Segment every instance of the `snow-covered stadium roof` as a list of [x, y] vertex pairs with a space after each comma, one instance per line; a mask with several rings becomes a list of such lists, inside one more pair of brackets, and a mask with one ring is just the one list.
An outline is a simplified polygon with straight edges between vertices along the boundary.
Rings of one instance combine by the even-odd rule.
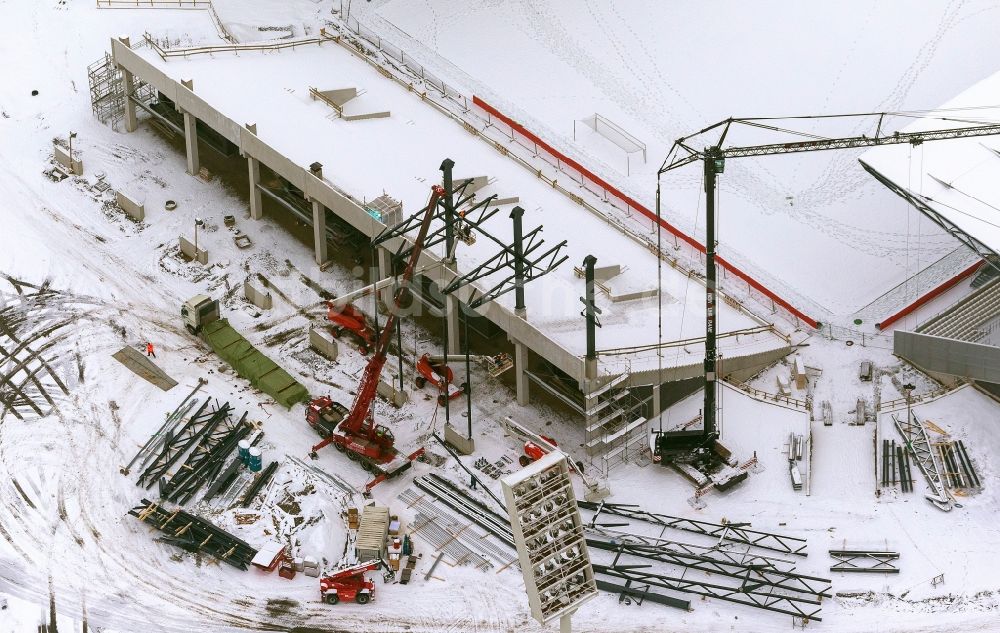
[[[894, 185], [927, 205], [933, 213], [932, 219], [945, 224], [976, 242], [995, 253], [1000, 252], [1000, 136], [985, 136], [930, 142], [917, 146], [903, 145], [883, 146], [871, 149], [859, 157], [862, 163]], [[1000, 88], [1000, 71], [973, 86], [942, 106], [935, 116], [919, 120], [903, 130], [910, 131], [948, 128], [1000, 121]]]

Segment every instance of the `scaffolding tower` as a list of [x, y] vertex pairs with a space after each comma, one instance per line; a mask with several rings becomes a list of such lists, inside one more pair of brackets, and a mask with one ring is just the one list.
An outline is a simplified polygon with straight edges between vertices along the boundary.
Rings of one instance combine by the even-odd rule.
[[125, 100], [128, 96], [142, 103], [152, 102], [156, 96], [155, 88], [135, 78], [135, 95], [126, 95], [121, 70], [117, 67], [109, 53], [105, 53], [103, 57], [88, 66], [88, 78], [92, 108], [95, 116], [103, 123], [110, 125], [114, 129], [118, 130], [118, 123], [124, 118], [125, 108]]

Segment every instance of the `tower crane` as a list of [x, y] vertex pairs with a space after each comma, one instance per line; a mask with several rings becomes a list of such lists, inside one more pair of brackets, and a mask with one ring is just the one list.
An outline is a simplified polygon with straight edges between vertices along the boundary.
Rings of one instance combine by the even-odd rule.
[[306, 408], [306, 420], [324, 439], [312, 447], [312, 455], [331, 443], [350, 458], [361, 463], [367, 470], [378, 473], [376, 479], [368, 484], [369, 488], [380, 481], [395, 476], [410, 466], [413, 460], [423, 452], [422, 448], [405, 457], [396, 450], [392, 431], [384, 426], [375, 424], [372, 419], [371, 408], [376, 395], [381, 372], [386, 361], [387, 351], [393, 334], [398, 313], [407, 294], [435, 209], [446, 193], [443, 187], [434, 185], [432, 191], [399, 286], [394, 296], [395, 310], [390, 310], [383, 329], [376, 343], [373, 355], [366, 366], [355, 398], [350, 411], [327, 396], [314, 399]]
[[[712, 445], [719, 435], [716, 422], [716, 366], [717, 362], [716, 323], [716, 250], [715, 217], [717, 176], [723, 173], [726, 159], [831, 150], [861, 148], [906, 143], [916, 146], [925, 142], [1000, 134], [1000, 124], [991, 123], [921, 131], [888, 133], [883, 128], [886, 116], [913, 116], [913, 113], [882, 113], [788, 117], [798, 119], [878, 117], [873, 134], [836, 138], [825, 138], [802, 132], [775, 127], [773, 118], [728, 118], [677, 140], [657, 174], [656, 209], [660, 218], [660, 175], [698, 161], [703, 163], [706, 198], [706, 276], [706, 352], [704, 362], [704, 385], [703, 432], [693, 437], [689, 432], [676, 433], [656, 431], [653, 446], [654, 457], [665, 464], [673, 455]], [[725, 146], [725, 140], [734, 124], [811, 137], [805, 140], [747, 146]], [[719, 131], [719, 140], [701, 150], [695, 149], [692, 139], [713, 131]], [[944, 120], [969, 123], [968, 119], [941, 116]], [[936, 114], [932, 111], [919, 114], [926, 117]]]

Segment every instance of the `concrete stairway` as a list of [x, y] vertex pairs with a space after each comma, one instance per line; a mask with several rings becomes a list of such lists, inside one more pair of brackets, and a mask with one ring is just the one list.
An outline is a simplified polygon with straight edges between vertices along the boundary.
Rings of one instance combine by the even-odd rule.
[[984, 284], [975, 292], [947, 310], [927, 321], [917, 328], [917, 332], [924, 334], [972, 342], [976, 342], [985, 335], [980, 326], [1000, 315], [1000, 278], [996, 278]]
[[982, 267], [971, 283], [971, 288], [980, 288], [992, 280], [1000, 277], [1000, 258], [991, 255], [987, 258], [990, 265]]

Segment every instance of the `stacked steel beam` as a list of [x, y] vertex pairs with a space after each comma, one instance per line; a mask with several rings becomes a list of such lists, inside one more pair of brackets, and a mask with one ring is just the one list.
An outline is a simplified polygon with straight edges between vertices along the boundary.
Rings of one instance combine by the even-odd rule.
[[902, 492], [912, 492], [913, 486], [912, 473], [909, 462], [909, 453], [905, 451], [902, 445], [897, 445], [894, 439], [883, 439], [882, 450], [881, 487], [894, 487], [898, 481]]
[[[456, 539], [462, 542], [467, 548], [492, 558], [502, 565], [509, 566], [516, 558], [511, 555], [510, 550], [489, 538], [489, 534], [481, 533], [468, 524], [461, 521], [438, 504], [432, 502], [429, 496], [412, 489], [408, 489], [398, 496], [410, 508], [415, 510], [420, 515], [424, 517], [427, 523], [433, 522], [448, 532], [456, 535]], [[456, 557], [453, 553], [451, 557], [457, 560], [462, 556]]]
[[958, 447], [955, 451], [955, 455], [970, 486], [977, 488], [981, 487], [981, 482], [969, 457], [964, 444], [963, 440], [959, 440], [954, 444]]
[[199, 399], [191, 397], [208, 381], [199, 378], [197, 384], [172, 413], [168, 415], [164, 423], [139, 450], [127, 466], [121, 467], [120, 472], [124, 475], [128, 475], [132, 467], [142, 459], [146, 464], [155, 452], [156, 445], [161, 442], [164, 436], [173, 425], [187, 416], [197, 403]]
[[275, 461], [270, 463], [267, 467], [256, 476], [240, 502], [240, 506], [245, 508], [249, 506], [250, 504], [260, 491], [271, 479], [277, 470], [279, 462]]
[[429, 474], [415, 479], [414, 483], [419, 489], [432, 496], [489, 532], [511, 547], [515, 546], [509, 518], [499, 515], [471, 497], [452, 483], [443, 478], [433, 474]]
[[206, 399], [200, 408], [181, 427], [176, 433], [168, 432], [164, 440], [163, 447], [152, 462], [138, 478], [137, 484], [149, 488], [159, 480], [177, 462], [194, 446], [198, 445], [204, 436], [212, 434], [221, 423], [229, 418], [230, 406], [226, 403], [209, 408], [210, 399]]
[[169, 480], [161, 485], [161, 498], [186, 505], [201, 487], [218, 476], [228, 458], [236, 448], [239, 442], [251, 433], [251, 427], [246, 421], [247, 414], [245, 413], [235, 425], [230, 424], [228, 415], [211, 431], [204, 434], [184, 463]]
[[140, 505], [130, 510], [129, 514], [152, 526], [164, 534], [156, 540], [174, 545], [192, 553], [206, 553], [239, 569], [246, 570], [258, 551], [242, 540], [206, 521], [186, 512], [179, 508], [172, 510], [144, 498]]
[[669, 590], [715, 598], [726, 601], [812, 620], [820, 621], [820, 601], [819, 597], [776, 595], [771, 586], [760, 586], [750, 585], [732, 586], [677, 576], [654, 573], [646, 570], [647, 565], [607, 565], [593, 564], [594, 572], [603, 576], [625, 581], [633, 585], [644, 585]]

